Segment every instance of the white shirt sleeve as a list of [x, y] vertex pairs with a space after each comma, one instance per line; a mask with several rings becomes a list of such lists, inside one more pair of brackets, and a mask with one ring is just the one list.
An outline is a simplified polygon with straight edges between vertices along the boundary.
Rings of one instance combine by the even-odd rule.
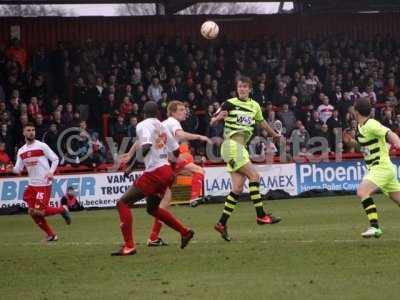
[[47, 144], [43, 143], [42, 144], [42, 149], [44, 153], [46, 158], [51, 161], [51, 164], [50, 171], [53, 175], [56, 170], [59, 163], [59, 159], [57, 155], [54, 152]]
[[21, 159], [19, 151], [18, 151], [17, 155], [17, 159], [14, 167], [13, 168], [12, 172], [16, 174], [20, 174], [24, 168], [24, 165], [22, 159]]

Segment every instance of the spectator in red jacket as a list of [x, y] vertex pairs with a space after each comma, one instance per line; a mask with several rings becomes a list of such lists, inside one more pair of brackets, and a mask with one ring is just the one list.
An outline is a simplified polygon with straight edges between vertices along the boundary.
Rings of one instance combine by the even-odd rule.
[[28, 106], [28, 114], [32, 119], [36, 119], [37, 115], [40, 114], [41, 114], [41, 109], [38, 103], [38, 101], [37, 97], [33, 96], [30, 101], [29, 105]]
[[394, 78], [389, 78], [387, 84], [384, 88], [384, 93], [387, 97], [389, 94], [389, 92], [394, 92], [392, 93], [396, 94], [400, 91], [399, 90], [398, 86], [397, 86]]
[[1, 169], [5, 169], [5, 167], [9, 165], [11, 161], [9, 156], [6, 151], [6, 146], [5, 142], [1, 141], [0, 144], [0, 167]]
[[77, 193], [74, 188], [75, 187], [69, 186], [66, 193], [61, 199], [61, 205], [67, 205], [70, 211], [79, 211], [84, 209], [83, 205], [78, 201], [77, 196], [76, 198]]
[[10, 59], [17, 61], [21, 66], [24, 71], [26, 68], [27, 63], [28, 59], [27, 54], [25, 49], [20, 46], [20, 42], [17, 38], [13, 38], [11, 41], [11, 46], [7, 49], [6, 54], [6, 56]]

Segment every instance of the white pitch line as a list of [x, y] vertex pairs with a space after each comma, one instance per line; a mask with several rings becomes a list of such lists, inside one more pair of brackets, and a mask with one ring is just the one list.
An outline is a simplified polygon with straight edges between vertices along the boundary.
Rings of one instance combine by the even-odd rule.
[[[5, 246], [39, 246], [43, 245], [54, 246], [98, 246], [117, 245], [121, 245], [123, 242], [90, 242], [68, 241], [64, 242], [62, 241], [54, 242], [50, 242], [41, 241], [37, 242], [13, 243], [0, 243], [0, 245]], [[369, 240], [359, 238], [361, 239], [346, 239], [324, 240], [273, 240], [275, 239], [268, 240], [264, 240], [258, 241], [258, 243], [265, 244], [288, 243], [308, 244], [317, 243], [367, 243]], [[234, 244], [248, 244], [249, 240], [233, 240], [229, 243], [219, 240], [212, 241], [210, 240], [197, 240], [189, 242], [192, 244], [227, 244], [225, 245]], [[400, 242], [400, 239], [388, 239], [382, 238], [378, 241], [383, 242]], [[178, 245], [181, 243], [175, 242], [170, 242], [169, 245]], [[145, 245], [145, 243], [137, 242], [136, 245]]]
[[[362, 239], [356, 240], [351, 239], [339, 240], [333, 240], [333, 242], [338, 243], [352, 243], [367, 242], [369, 240], [378, 240], [375, 238], [368, 239], [364, 238]], [[400, 242], [400, 239], [390, 239], [380, 238], [379, 240], [387, 242]]]

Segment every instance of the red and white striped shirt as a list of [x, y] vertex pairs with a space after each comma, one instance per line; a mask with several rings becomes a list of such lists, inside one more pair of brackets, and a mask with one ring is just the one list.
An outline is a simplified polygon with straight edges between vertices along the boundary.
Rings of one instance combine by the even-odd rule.
[[[48, 145], [42, 142], [36, 140], [31, 144], [26, 144], [19, 149], [17, 153], [17, 160], [13, 170], [14, 173], [21, 173], [25, 166], [27, 170], [29, 178], [29, 185], [34, 186], [47, 186], [51, 184], [47, 177], [49, 173], [54, 174], [59, 162], [59, 158], [51, 149]], [[49, 159], [52, 163], [50, 168], [49, 163]]]
[[322, 104], [318, 107], [318, 111], [320, 114], [320, 118], [324, 123], [332, 116], [334, 109], [334, 107], [332, 105], [328, 104], [329, 105]]
[[28, 113], [31, 117], [36, 118], [37, 115], [40, 114], [41, 114], [41, 110], [38, 104], [36, 104], [30, 103], [28, 106]]

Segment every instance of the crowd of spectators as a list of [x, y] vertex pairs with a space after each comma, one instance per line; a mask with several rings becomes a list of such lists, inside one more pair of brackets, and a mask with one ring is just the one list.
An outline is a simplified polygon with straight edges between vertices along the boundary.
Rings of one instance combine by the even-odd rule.
[[[15, 159], [16, 149], [23, 144], [22, 125], [28, 122], [35, 122], [37, 138], [46, 142], [65, 161], [57, 143], [60, 134], [70, 127], [78, 127], [87, 131], [89, 135], [83, 134], [76, 144], [76, 163], [87, 163], [92, 166], [113, 161], [104, 135], [112, 137], [119, 147], [124, 137], [135, 137], [136, 124], [142, 119], [142, 107], [146, 101], [153, 100], [159, 104], [161, 111], [160, 118], [165, 118], [167, 102], [175, 98], [184, 102], [188, 113], [188, 119], [182, 125], [186, 131], [204, 134], [210, 137], [222, 136], [224, 126], [208, 127], [209, 120], [223, 101], [235, 95], [234, 80], [240, 75], [250, 76], [253, 81], [252, 97], [260, 103], [267, 121], [275, 128], [280, 130], [289, 142], [296, 139], [301, 141], [300, 153], [307, 153], [313, 137], [319, 136], [326, 137], [329, 142], [327, 151], [353, 152], [357, 151], [356, 136], [356, 123], [352, 114], [354, 100], [367, 96], [374, 105], [373, 116], [396, 132], [400, 129], [399, 81], [400, 77], [400, 43], [389, 36], [377, 36], [360, 40], [352, 39], [345, 35], [332, 36], [284, 42], [275, 39], [261, 38], [257, 40], [236, 42], [224, 39], [202, 45], [191, 39], [144, 38], [128, 43], [106, 43], [88, 40], [78, 46], [73, 43], [59, 42], [55, 48], [24, 49], [16, 38], [7, 45], [0, 46], [0, 168]], [[193, 143], [192, 147], [195, 154], [204, 154], [204, 145]], [[344, 143], [337, 143], [334, 137], [339, 134]], [[91, 155], [83, 161], [79, 160], [89, 151]], [[260, 136], [266, 133], [257, 131]]]

